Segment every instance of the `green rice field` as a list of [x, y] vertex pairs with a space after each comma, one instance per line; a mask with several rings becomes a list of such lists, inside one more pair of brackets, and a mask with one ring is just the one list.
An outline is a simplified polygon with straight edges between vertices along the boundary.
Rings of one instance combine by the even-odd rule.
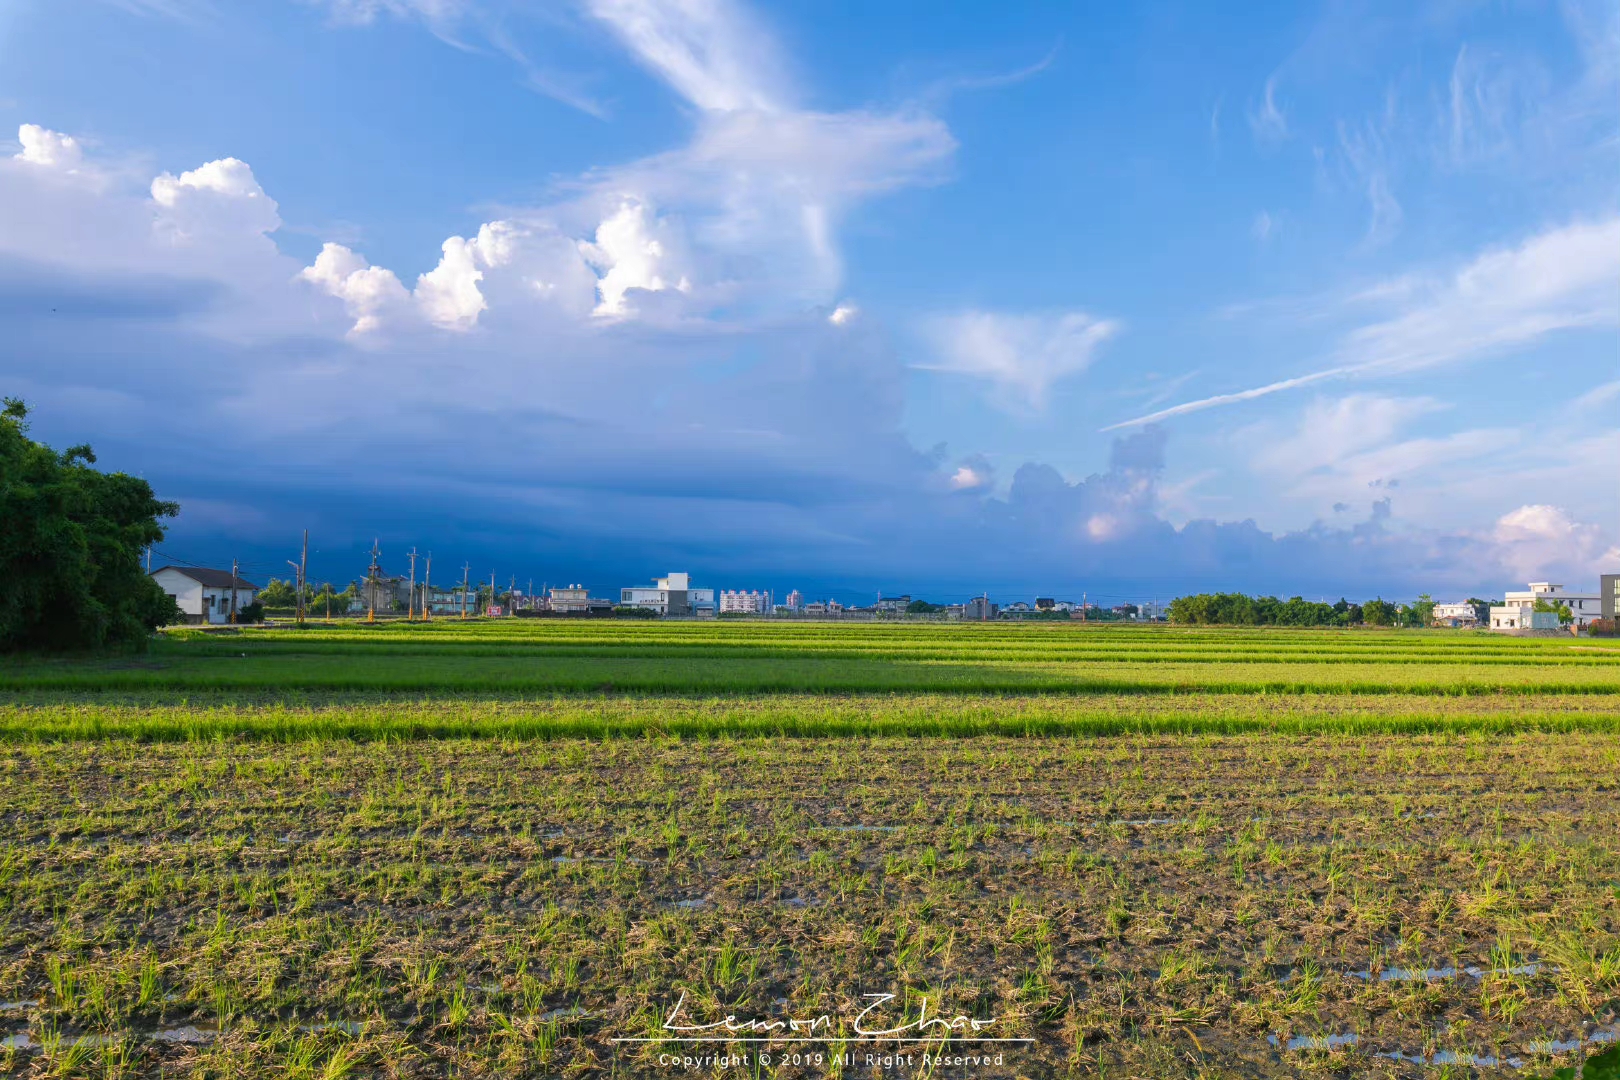
[[451, 621], [171, 632], [137, 657], [0, 659], [0, 1074], [105, 1077], [1351, 1077], [1549, 1076], [1620, 1037], [1620, 642], [1435, 631], [1186, 629], [1156, 626]]

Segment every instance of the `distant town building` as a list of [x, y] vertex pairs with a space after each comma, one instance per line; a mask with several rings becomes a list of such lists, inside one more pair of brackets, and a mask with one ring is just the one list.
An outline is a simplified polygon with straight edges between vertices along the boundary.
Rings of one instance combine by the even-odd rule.
[[690, 575], [686, 573], [673, 573], [665, 577], [656, 579], [656, 585], [651, 588], [628, 587], [621, 589], [620, 606], [650, 610], [666, 616], [711, 615], [715, 613], [714, 589], [693, 589], [690, 585]]
[[1003, 610], [1009, 614], [1027, 614], [1035, 610], [1030, 604], [1022, 601], [1016, 601], [1006, 606]]
[[967, 620], [984, 621], [995, 619], [999, 613], [999, 606], [989, 601], [987, 595], [970, 599], [963, 607], [962, 618]]
[[791, 611], [798, 612], [804, 607], [804, 599], [802, 594], [798, 588], [790, 591], [785, 600], [785, 606]]
[[152, 572], [150, 576], [177, 604], [190, 624], [224, 624], [229, 622], [233, 607], [237, 611], [254, 602], [259, 587], [234, 575], [229, 571], [169, 565]]
[[1496, 630], [1557, 629], [1562, 625], [1555, 612], [1534, 612], [1535, 602], [1560, 603], [1568, 607], [1575, 627], [1584, 627], [1594, 620], [1602, 617], [1602, 597], [1597, 594], [1579, 594], [1566, 592], [1563, 585], [1545, 582], [1531, 583], [1528, 590], [1505, 593], [1503, 605], [1490, 607], [1490, 629]]
[[1035, 608], [1039, 611], [1047, 612], [1055, 610], [1057, 602], [1051, 598], [1037, 597], [1035, 601]]
[[1620, 574], [1610, 574], [1600, 576], [1600, 607], [1601, 617], [1607, 620], [1614, 620], [1620, 616]]
[[1464, 602], [1458, 603], [1436, 603], [1431, 617], [1434, 624], [1444, 626], [1457, 627], [1478, 626], [1478, 612], [1474, 605]]
[[888, 614], [900, 614], [905, 612], [912, 600], [909, 593], [894, 597], [880, 597], [874, 606], [873, 611]]
[[[462, 589], [459, 585], [448, 587], [418, 585], [417, 611], [424, 611], [432, 615], [459, 615], [463, 609]], [[469, 614], [475, 613], [476, 605], [469, 596], [466, 609]]]
[[827, 612], [827, 606], [824, 602], [814, 601], [803, 605], [799, 610], [805, 615], [816, 616], [825, 615]]
[[727, 613], [744, 614], [770, 614], [773, 606], [770, 592], [753, 591], [749, 592], [725, 590], [721, 592], [719, 598], [719, 612], [723, 614]]
[[576, 615], [610, 611], [613, 605], [611, 600], [590, 597], [588, 588], [581, 584], [572, 584], [564, 586], [552, 587], [544, 603], [546, 610], [555, 614]]

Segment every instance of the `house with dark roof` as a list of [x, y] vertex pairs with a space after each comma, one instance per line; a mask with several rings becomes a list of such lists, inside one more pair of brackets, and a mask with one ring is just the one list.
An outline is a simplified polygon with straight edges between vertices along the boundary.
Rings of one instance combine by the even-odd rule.
[[224, 624], [231, 621], [231, 614], [254, 602], [259, 587], [224, 570], [169, 565], [152, 572], [151, 576], [176, 602], [190, 623]]

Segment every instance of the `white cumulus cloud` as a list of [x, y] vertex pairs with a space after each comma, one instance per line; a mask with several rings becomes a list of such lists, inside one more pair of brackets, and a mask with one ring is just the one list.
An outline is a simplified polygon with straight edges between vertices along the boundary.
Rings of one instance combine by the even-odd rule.
[[78, 165], [83, 159], [82, 147], [73, 137], [38, 125], [26, 123], [19, 126], [18, 139], [22, 150], [14, 156], [19, 160], [47, 167], [69, 169]]
[[1577, 588], [1589, 587], [1597, 583], [1586, 578], [1612, 569], [1620, 559], [1620, 547], [1607, 547], [1604, 531], [1600, 526], [1581, 522], [1562, 507], [1545, 504], [1526, 504], [1503, 515], [1497, 521], [1491, 537], [1498, 549], [1500, 561], [1517, 572], [1521, 580], [1540, 580], [1546, 575], [1584, 575], [1580, 580], [1558, 582]]
[[420, 276], [414, 294], [421, 311], [434, 324], [446, 329], [471, 329], [488, 306], [478, 284], [484, 279], [484, 270], [502, 267], [512, 260], [518, 240], [519, 228], [510, 222], [496, 221], [482, 225], [477, 235], [471, 239], [455, 236], [444, 240], [441, 259], [436, 268]]
[[185, 241], [208, 235], [244, 234], [255, 235], [274, 232], [281, 225], [277, 205], [262, 189], [248, 164], [232, 156], [210, 162], [176, 176], [166, 172], [151, 181], [151, 196], [158, 209], [158, 228], [172, 240]]
[[387, 269], [370, 265], [364, 257], [339, 244], [326, 242], [313, 264], [300, 272], [299, 278], [320, 287], [333, 296], [343, 300], [350, 317], [355, 319], [351, 334], [360, 335], [378, 330], [384, 310], [402, 305], [409, 299], [408, 294], [395, 274]]
[[666, 276], [666, 268], [672, 257], [668, 237], [670, 230], [664, 223], [656, 221], [643, 203], [626, 199], [616, 211], [602, 221], [595, 231], [594, 241], [582, 241], [578, 246], [584, 258], [600, 275], [597, 287], [601, 299], [594, 313], [600, 316], [626, 315], [630, 309], [625, 295], [631, 290], [662, 291], [672, 287], [684, 292], [691, 288], [684, 274], [671, 283]]

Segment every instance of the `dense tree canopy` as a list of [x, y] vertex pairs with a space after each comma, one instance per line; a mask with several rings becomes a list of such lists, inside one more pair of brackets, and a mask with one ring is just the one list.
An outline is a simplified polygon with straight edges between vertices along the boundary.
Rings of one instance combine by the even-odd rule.
[[1187, 595], [1173, 600], [1169, 607], [1170, 618], [1177, 623], [1201, 625], [1349, 626], [1354, 625], [1426, 625], [1435, 606], [1426, 594], [1417, 604], [1400, 607], [1380, 599], [1371, 600], [1364, 605], [1353, 604], [1343, 599], [1334, 604], [1307, 601], [1297, 596], [1285, 601], [1271, 596], [1255, 597], [1234, 593]]
[[0, 417], [0, 582], [0, 651], [121, 648], [145, 643], [151, 629], [180, 618], [173, 600], [145, 574], [141, 562], [143, 549], [165, 537], [159, 519], [177, 514], [177, 504], [157, 500], [147, 481], [124, 474], [97, 471], [93, 450], [81, 444], [60, 453], [27, 437], [27, 409], [20, 400], [6, 398]]

